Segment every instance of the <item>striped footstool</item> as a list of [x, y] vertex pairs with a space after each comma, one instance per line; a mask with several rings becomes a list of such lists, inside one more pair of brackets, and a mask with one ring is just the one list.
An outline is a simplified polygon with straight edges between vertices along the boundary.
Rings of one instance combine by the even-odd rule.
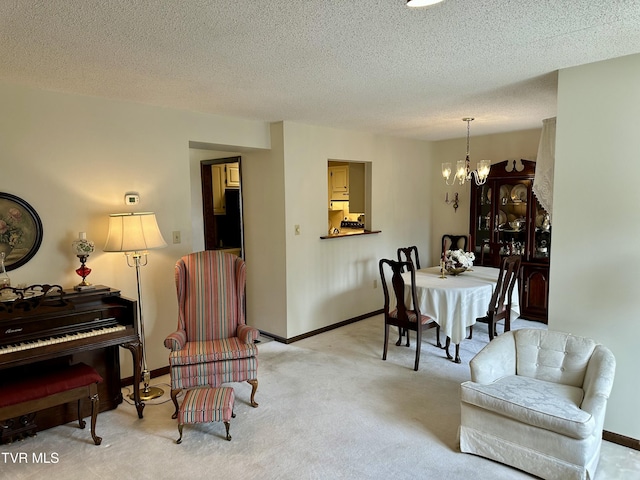
[[182, 441], [183, 424], [207, 423], [216, 421], [220, 421], [224, 422], [226, 429], [226, 440], [232, 440], [229, 431], [231, 418], [235, 418], [233, 411], [235, 397], [233, 388], [227, 387], [219, 387], [215, 388], [207, 387], [188, 390], [178, 412], [178, 428], [180, 436], [176, 443], [180, 444]]

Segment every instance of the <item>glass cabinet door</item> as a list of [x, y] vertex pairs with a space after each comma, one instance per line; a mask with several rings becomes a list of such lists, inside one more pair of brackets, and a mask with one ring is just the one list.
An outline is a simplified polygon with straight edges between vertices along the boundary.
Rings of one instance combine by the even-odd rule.
[[474, 263], [478, 265], [491, 265], [492, 261], [490, 253], [491, 249], [492, 233], [494, 229], [493, 224], [492, 201], [492, 183], [490, 182], [475, 189], [475, 197], [476, 213], [477, 217], [473, 219], [474, 225], [474, 249], [475, 259]]
[[534, 204], [533, 217], [535, 220], [535, 226], [533, 238], [533, 257], [537, 259], [548, 259], [550, 255], [551, 243], [551, 231], [550, 216], [546, 210], [541, 206], [534, 195], [532, 197]]
[[527, 169], [523, 171], [506, 170], [502, 172], [499, 166], [491, 167], [493, 176], [482, 186], [472, 185], [470, 228], [473, 244], [472, 250], [475, 254], [475, 265], [499, 267], [502, 257], [513, 254], [521, 255], [524, 261], [548, 266], [551, 244], [551, 233], [550, 216], [540, 204], [532, 191], [534, 162], [524, 161]]
[[501, 256], [514, 254], [519, 255], [525, 255], [528, 250], [528, 227], [527, 223], [528, 213], [528, 204], [530, 196], [531, 186], [531, 180], [509, 180], [496, 182], [497, 194], [497, 208], [495, 222], [497, 237], [497, 247]]
[[533, 184], [535, 177], [535, 162], [524, 159], [516, 160], [512, 159], [492, 164], [486, 183], [482, 185], [471, 184], [469, 232], [475, 257], [474, 264], [480, 266], [499, 267], [505, 255], [518, 254], [522, 257], [521, 269], [519, 280], [520, 312], [523, 318], [546, 322], [548, 314], [549, 280], [549, 269], [551, 250], [551, 232], [550, 217], [538, 201], [533, 191]]

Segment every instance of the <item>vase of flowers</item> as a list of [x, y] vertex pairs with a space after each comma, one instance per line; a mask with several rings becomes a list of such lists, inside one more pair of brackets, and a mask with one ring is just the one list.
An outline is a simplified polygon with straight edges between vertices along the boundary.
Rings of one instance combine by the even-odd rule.
[[457, 275], [465, 271], [473, 266], [473, 261], [475, 260], [475, 256], [473, 252], [466, 252], [461, 249], [457, 250], [447, 250], [444, 255], [444, 267], [447, 272], [452, 275]]

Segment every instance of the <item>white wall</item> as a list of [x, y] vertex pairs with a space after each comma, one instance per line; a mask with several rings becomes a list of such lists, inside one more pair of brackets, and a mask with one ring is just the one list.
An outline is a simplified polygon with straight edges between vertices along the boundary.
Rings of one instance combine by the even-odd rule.
[[[429, 144], [285, 122], [271, 124], [271, 151], [242, 153], [247, 269], [248, 322], [266, 332], [288, 339], [382, 308], [382, 291], [373, 287], [373, 281], [379, 277], [377, 262], [380, 257], [395, 257], [397, 246], [417, 244], [424, 251], [428, 251], [430, 216]], [[325, 240], [327, 211], [326, 200], [326, 165], [329, 158], [372, 162], [373, 207], [370, 215], [374, 229], [383, 229], [381, 234], [367, 236]], [[199, 189], [198, 163], [201, 159], [224, 156], [232, 153], [192, 149], [192, 189]], [[194, 232], [201, 230], [201, 196], [192, 192], [192, 203]], [[301, 235], [294, 235], [294, 225], [301, 225]]]
[[[419, 249], [428, 251], [431, 208], [429, 147], [427, 143], [285, 122], [283, 130], [286, 204], [285, 234], [286, 250], [287, 334], [289, 338], [382, 308], [382, 289], [373, 287], [374, 280], [379, 278], [377, 261], [382, 257], [395, 258], [398, 246], [418, 245]], [[370, 214], [372, 230], [383, 230], [380, 234], [320, 240], [327, 232], [327, 206], [326, 202], [327, 180], [326, 168], [328, 159], [372, 162], [372, 208]], [[295, 235], [294, 225], [300, 225], [301, 235]]]
[[241, 156], [244, 235], [245, 250], [244, 257], [247, 262], [247, 323], [266, 332], [285, 338], [287, 329], [285, 277], [284, 202], [284, 166], [282, 158], [282, 122], [270, 124], [271, 149], [239, 148], [230, 146], [200, 144], [190, 150], [192, 241], [192, 251], [204, 250], [204, 234], [200, 162], [209, 159]]
[[604, 429], [634, 438], [640, 438], [640, 416], [637, 412], [638, 400], [638, 349], [640, 334], [640, 312], [638, 272], [640, 268], [640, 251], [637, 247], [640, 236], [640, 189], [637, 184], [640, 177], [639, 147], [640, 89], [640, 54], [560, 71], [559, 79], [556, 151], [550, 292], [549, 327], [593, 338], [609, 347], [617, 358], [617, 371]]
[[[135, 276], [122, 255], [102, 252], [109, 213], [132, 210], [124, 205], [124, 192], [135, 191], [142, 197], [137, 209], [155, 211], [168, 248], [152, 252], [142, 275], [149, 366], [153, 369], [167, 365], [167, 353], [161, 342], [177, 325], [173, 272], [176, 258], [201, 247], [200, 183], [197, 172], [198, 162], [209, 153], [205, 151], [240, 153], [243, 157], [246, 252], [248, 267], [247, 289], [249, 322], [266, 331], [288, 338], [381, 308], [381, 290], [373, 288], [377, 258], [394, 255], [398, 245], [416, 244], [427, 250], [430, 212], [429, 144], [293, 124], [267, 124], [96, 98], [37, 90], [0, 83], [0, 98], [5, 108], [0, 113], [0, 133], [3, 150], [1, 191], [14, 194], [30, 202], [42, 218], [45, 234], [41, 249], [27, 265], [10, 272], [14, 283], [58, 283], [68, 288], [77, 283], [77, 259], [69, 249], [78, 231], [85, 231], [98, 247], [87, 263], [93, 271], [87, 280], [121, 289], [124, 296], [136, 298]], [[383, 230], [382, 234], [349, 239], [320, 240], [326, 229], [326, 165], [329, 158], [373, 162], [374, 203], [371, 215], [374, 227]], [[181, 231], [182, 243], [176, 246], [170, 242], [172, 231]], [[130, 374], [130, 361], [125, 351], [123, 375]], [[293, 237], [293, 224], [301, 224], [302, 235]]]
[[282, 123], [275, 123], [270, 126], [271, 136], [271, 151], [243, 154], [242, 169], [245, 244], [247, 265], [247, 322], [259, 329], [286, 338], [287, 330], [286, 300], [288, 293], [286, 289], [285, 259], [286, 253], [285, 226], [285, 200]]
[[[107, 285], [121, 290], [124, 296], [136, 298], [135, 271], [127, 266], [123, 254], [101, 252], [106, 238], [109, 213], [128, 211], [155, 211], [162, 234], [170, 245], [166, 249], [151, 251], [148, 265], [142, 269], [142, 280], [149, 367], [153, 369], [168, 365], [168, 352], [163, 346], [164, 337], [175, 329], [177, 312], [173, 275], [175, 260], [192, 249], [189, 155], [189, 141], [236, 145], [249, 148], [266, 149], [270, 147], [269, 125], [263, 123], [173, 110], [83, 96], [62, 94], [0, 84], [0, 146], [1, 156], [0, 191], [17, 195], [32, 204], [43, 222], [44, 237], [41, 248], [27, 264], [9, 273], [14, 284], [53, 283], [69, 288], [80, 281], [74, 270], [79, 266], [77, 257], [71, 252], [71, 243], [82, 230], [96, 243], [96, 251], [88, 258], [88, 266], [93, 270], [88, 279], [91, 283]], [[124, 194], [129, 191], [138, 191], [142, 200], [135, 210], [124, 205]], [[122, 356], [124, 376], [131, 375], [130, 356], [126, 351]], [[182, 243], [176, 246], [171, 243], [171, 231], [182, 231]]]
[[[239, 152], [243, 157], [248, 313], [249, 323], [287, 339], [380, 308], [381, 290], [373, 288], [379, 257], [394, 257], [398, 245], [417, 245], [421, 252], [438, 252], [441, 233], [468, 229], [468, 186], [462, 191], [459, 212], [441, 202], [447, 190], [440, 177], [440, 164], [464, 155], [465, 138], [444, 142], [426, 143], [289, 123], [269, 124], [0, 84], [0, 146], [2, 151], [0, 190], [23, 198], [35, 208], [44, 223], [44, 238], [40, 250], [29, 263], [9, 273], [14, 284], [52, 283], [70, 287], [77, 283], [77, 259], [69, 247], [79, 231], [86, 231], [98, 248], [88, 261], [91, 282], [116, 287], [131, 299], [136, 297], [135, 276], [122, 255], [102, 252], [109, 213], [131, 210], [123, 205], [124, 192], [138, 191], [142, 198], [138, 209], [155, 211], [168, 248], [152, 252], [142, 275], [149, 363], [151, 369], [167, 366], [167, 353], [161, 342], [177, 325], [173, 271], [176, 258], [201, 247], [198, 239], [201, 217], [193, 208], [201, 185], [192, 168], [200, 159], [189, 147], [190, 142], [213, 150]], [[562, 71], [560, 77], [550, 319], [550, 327], [590, 336], [610, 346], [618, 358], [618, 372], [605, 427], [614, 432], [640, 439], [639, 417], [636, 413], [636, 346], [640, 328], [635, 276], [640, 255], [633, 246], [640, 233], [638, 217], [640, 164], [637, 158], [637, 120], [640, 116], [640, 56], [634, 56]], [[373, 162], [372, 226], [383, 233], [347, 239], [320, 240], [326, 229], [326, 167], [328, 158]], [[536, 155], [539, 130], [472, 138], [472, 159], [483, 157], [496, 161]], [[171, 245], [171, 231], [182, 231], [182, 244]], [[123, 375], [130, 375], [129, 354], [124, 352]], [[301, 235], [294, 236], [294, 224], [301, 224]]]
[[[470, 184], [447, 186], [441, 174], [441, 163], [450, 162], [455, 166], [455, 161], [464, 159], [466, 151], [466, 137], [456, 139], [436, 142], [433, 143], [433, 167], [431, 174], [435, 179], [432, 190], [433, 198], [433, 211], [431, 235], [431, 264], [437, 264], [440, 254], [442, 234], [469, 234], [470, 196]], [[478, 161], [484, 159], [488, 159], [495, 163], [510, 159], [519, 159], [536, 160], [538, 145], [540, 138], [542, 123], [542, 118], [540, 124], [540, 129], [535, 129], [498, 134], [470, 137], [470, 153], [471, 167], [475, 169]], [[459, 194], [459, 208], [456, 212], [451, 205], [444, 203], [448, 192], [450, 201], [456, 192]], [[470, 129], [473, 133], [473, 121]], [[475, 122], [482, 121], [478, 118]]]

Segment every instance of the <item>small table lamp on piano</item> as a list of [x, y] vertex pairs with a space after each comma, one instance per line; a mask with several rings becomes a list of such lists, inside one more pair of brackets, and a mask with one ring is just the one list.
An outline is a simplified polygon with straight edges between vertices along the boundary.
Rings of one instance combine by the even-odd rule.
[[162, 396], [164, 392], [159, 387], [149, 387], [150, 375], [147, 364], [141, 290], [140, 266], [147, 266], [148, 250], [165, 247], [167, 246], [158, 226], [155, 214], [151, 212], [142, 212], [138, 213], [127, 213], [111, 214], [109, 220], [109, 229], [106, 243], [104, 248], [104, 252], [125, 252], [128, 266], [135, 267], [137, 284], [138, 329], [142, 345], [142, 377], [144, 386], [140, 391], [140, 397], [142, 401], [150, 400]]
[[82, 277], [82, 281], [73, 288], [76, 290], [85, 290], [94, 288], [95, 287], [86, 281], [86, 277], [91, 273], [91, 269], [85, 265], [90, 254], [94, 252], [94, 242], [86, 239], [86, 232], [79, 232], [78, 238], [72, 244], [72, 248], [77, 257], [80, 259], [81, 267], [75, 270], [78, 275]]

